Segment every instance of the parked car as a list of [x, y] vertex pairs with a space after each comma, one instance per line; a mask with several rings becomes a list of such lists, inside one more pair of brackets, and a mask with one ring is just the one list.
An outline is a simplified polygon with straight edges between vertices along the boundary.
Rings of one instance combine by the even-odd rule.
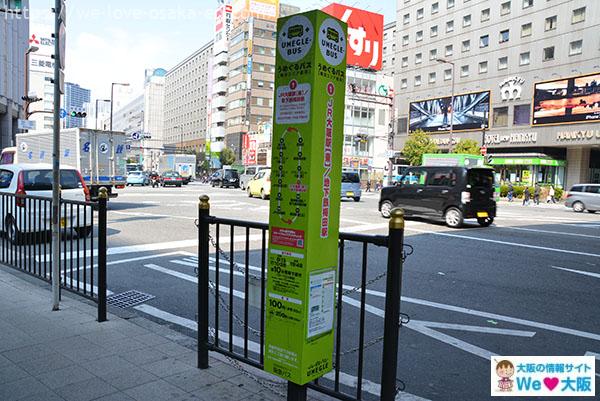
[[183, 183], [183, 179], [178, 172], [174, 171], [167, 171], [162, 174], [160, 180], [161, 186], [165, 187], [167, 186], [171, 186], [182, 187]]
[[[51, 208], [50, 201], [52, 197], [52, 166], [48, 164], [14, 164], [0, 166], [0, 227], [2, 232], [6, 234], [9, 240], [14, 243], [21, 243], [27, 234], [51, 230]], [[79, 171], [72, 167], [62, 166], [60, 172], [61, 195], [64, 200], [69, 201], [85, 202], [90, 200], [90, 193]], [[91, 206], [79, 204], [69, 208], [60, 219], [60, 227], [66, 229], [73, 229], [79, 237], [87, 237], [92, 231], [92, 213]], [[33, 196], [43, 198], [48, 198], [48, 201], [41, 200], [37, 201], [19, 198], [19, 196]], [[18, 196], [10, 196], [1, 194], [14, 194]]]
[[494, 173], [492, 169], [486, 168], [444, 167], [409, 167], [397, 185], [383, 188], [379, 203], [379, 210], [385, 218], [389, 218], [394, 207], [402, 207], [407, 216], [421, 216], [439, 218], [443, 218], [448, 226], [455, 228], [462, 226], [464, 219], [475, 218], [481, 226], [489, 226], [493, 221], [496, 215], [496, 203], [494, 197]]
[[269, 167], [265, 166], [247, 166], [244, 171], [240, 176], [240, 187], [242, 190], [246, 190], [248, 184], [256, 175], [257, 174], [263, 170], [271, 169]]
[[240, 184], [240, 180], [238, 172], [236, 170], [228, 169], [220, 170], [215, 173], [211, 179], [211, 184], [213, 188], [217, 186], [221, 188], [228, 187], [239, 188]]
[[264, 169], [259, 172], [248, 182], [247, 187], [247, 192], [249, 197], [260, 196], [264, 200], [270, 198], [271, 188], [271, 169]]
[[343, 171], [341, 181], [342, 182], [341, 191], [341, 198], [351, 198], [356, 202], [360, 202], [362, 192], [359, 174], [357, 172], [349, 171]]
[[128, 173], [126, 183], [127, 186], [132, 186], [137, 185], [144, 186], [149, 185], [149, 178], [147, 174], [141, 171], [133, 171]]
[[565, 206], [571, 208], [576, 212], [582, 212], [586, 209], [590, 214], [600, 210], [600, 184], [576, 184], [568, 192]]

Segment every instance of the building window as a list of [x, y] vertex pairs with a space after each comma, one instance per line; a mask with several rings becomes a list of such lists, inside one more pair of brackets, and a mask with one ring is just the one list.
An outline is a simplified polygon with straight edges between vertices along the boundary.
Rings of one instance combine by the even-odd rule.
[[526, 104], [524, 105], [514, 105], [513, 125], [530, 125], [530, 116], [531, 106]]
[[545, 31], [548, 31], [556, 29], [557, 23], [557, 16], [550, 16], [552, 17], [547, 17], [545, 20]]
[[409, 24], [410, 20], [410, 14], [408, 13], [403, 15], [403, 21], [404, 25], [405, 25]]
[[435, 72], [431, 72], [430, 74], [429, 72], [429, 83], [431, 84], [436, 82], [436, 74]]
[[416, 41], [419, 42], [423, 40], [423, 31], [421, 30], [422, 31], [417, 31], [416, 36]]
[[423, 18], [424, 16], [424, 10], [425, 9], [421, 8], [417, 10], [417, 20], [419, 20]]
[[439, 10], [439, 3], [437, 2], [433, 3], [432, 2], [431, 9], [431, 14], [436, 14]]
[[414, 86], [420, 86], [421, 84], [421, 77], [422, 76], [418, 75], [414, 77]]
[[496, 127], [506, 127], [508, 124], [508, 107], [497, 107], [493, 109], [493, 126]]
[[404, 35], [402, 39], [402, 44], [403, 46], [407, 46], [409, 43], [409, 35]]
[[576, 40], [578, 41], [574, 41], [570, 42], [569, 47], [569, 55], [577, 55], [582, 53], [582, 40]]
[[465, 15], [463, 18], [463, 27], [467, 27], [471, 25], [471, 15], [469, 14], [470, 15]]
[[435, 25], [430, 28], [430, 36], [432, 37], [436, 37], [438, 34], [438, 27], [439, 26]]
[[452, 78], [452, 69], [445, 69], [444, 72], [444, 80], [451, 80]]
[[430, 55], [429, 59], [432, 60], [436, 60], [437, 58], [437, 49], [434, 49], [430, 50]]
[[452, 21], [448, 21], [446, 24], [446, 33], [453, 32], [454, 28], [454, 24], [453, 19]]
[[488, 47], [489, 43], [489, 35], [484, 35], [480, 37], [480, 41], [479, 44], [480, 48], [483, 48]]
[[462, 43], [462, 52], [466, 52], [470, 51], [470, 40], [464, 40]]
[[417, 64], [417, 65], [422, 63], [422, 53], [417, 53], [415, 56], [415, 64]]
[[467, 77], [469, 74], [469, 66], [467, 65], [463, 65], [465, 66], [461, 66], [461, 77]]
[[403, 67], [403, 68], [408, 66], [408, 57], [406, 56], [407, 57], [402, 57], [401, 63], [401, 67]]
[[531, 64], [530, 63], [530, 52], [523, 52], [525, 53], [520, 53], [520, 57], [519, 64], [522, 66]]
[[555, 59], [554, 58], [554, 46], [550, 46], [552, 47], [547, 47], [543, 49], [543, 61], [547, 61]]
[[521, 8], [525, 9], [529, 8], [533, 6], [533, 0], [523, 0], [523, 7]]
[[503, 56], [498, 59], [498, 70], [508, 69], [508, 58], [507, 56]]
[[490, 10], [488, 7], [487, 9], [483, 9], [481, 12], [481, 22], [484, 22], [489, 20], [490, 18]]
[[488, 62], [486, 61], [484, 61], [479, 63], [479, 72], [480, 74], [485, 73], [487, 73], [488, 69]]
[[509, 42], [509, 31], [507, 28], [506, 30], [500, 31], [499, 39], [499, 43]]
[[532, 24], [530, 23], [526, 23], [521, 26], [521, 37], [526, 37], [531, 36], [532, 32]]
[[578, 23], [584, 21], [585, 21], [585, 17], [586, 7], [582, 7], [577, 9], [573, 10], [572, 17], [572, 24]]
[[407, 86], [407, 79], [402, 79], [401, 82], [401, 89], [403, 89], [407, 88], [408, 84]]
[[512, 2], [508, 1], [501, 4], [501, 15], [506, 15], [510, 13], [511, 11], [511, 3]]
[[448, 9], [454, 7], [455, 3], [455, 0], [447, 0], [447, 7]]
[[453, 52], [453, 45], [447, 45], [445, 48], [445, 56], [452, 56]]

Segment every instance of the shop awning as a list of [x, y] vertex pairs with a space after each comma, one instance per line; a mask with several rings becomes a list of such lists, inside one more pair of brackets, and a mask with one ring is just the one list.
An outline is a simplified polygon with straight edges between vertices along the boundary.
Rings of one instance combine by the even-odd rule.
[[536, 165], [547, 166], [558, 166], [563, 167], [568, 163], [564, 160], [557, 160], [549, 158], [514, 157], [506, 158], [508, 157], [496, 157], [494, 156], [490, 164], [494, 166], [499, 165], [527, 165], [532, 166]]

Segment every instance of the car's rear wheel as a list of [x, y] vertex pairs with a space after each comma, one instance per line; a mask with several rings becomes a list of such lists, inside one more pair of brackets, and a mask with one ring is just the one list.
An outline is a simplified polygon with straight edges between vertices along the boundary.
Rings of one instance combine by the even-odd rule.
[[583, 203], [579, 201], [577, 201], [573, 203], [572, 207], [574, 211], [575, 212], [580, 213], [584, 211], [585, 209], [585, 207]]
[[587, 210], [589, 214], [590, 213], [592, 214], [596, 213], [596, 210]]
[[393, 206], [392, 202], [388, 201], [384, 201], [381, 206], [381, 213], [384, 218], [390, 218], [393, 207]]
[[24, 236], [19, 230], [16, 225], [13, 218], [9, 216], [5, 221], [5, 225], [7, 233], [7, 237], [12, 244], [18, 245], [24, 243]]
[[478, 218], [477, 220], [479, 224], [483, 227], [487, 227], [489, 226], [493, 223], [494, 219], [495, 218], [489, 217], [485, 218]]
[[266, 200], [267, 198], [267, 196], [264, 190], [265, 189], [261, 189], [261, 191], [260, 195], [262, 200]]
[[458, 228], [462, 226], [464, 219], [462, 212], [458, 209], [453, 207], [447, 210], [444, 216], [445, 221], [447, 225], [448, 226], [452, 228]]
[[76, 227], [75, 230], [77, 234], [78, 238], [85, 238], [89, 237], [92, 231], [92, 227], [90, 226], [87, 226], [83, 227]]

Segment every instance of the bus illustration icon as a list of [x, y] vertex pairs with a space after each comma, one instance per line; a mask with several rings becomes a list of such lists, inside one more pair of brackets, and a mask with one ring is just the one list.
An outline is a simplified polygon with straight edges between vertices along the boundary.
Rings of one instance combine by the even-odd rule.
[[336, 30], [330, 27], [327, 28], [327, 33], [326, 35], [327, 39], [331, 40], [337, 43], [339, 43], [339, 32]]
[[287, 32], [288, 39], [291, 39], [295, 37], [302, 37], [304, 33], [304, 28], [303, 26], [298, 24], [299, 25], [294, 25], [288, 28], [288, 34]]

